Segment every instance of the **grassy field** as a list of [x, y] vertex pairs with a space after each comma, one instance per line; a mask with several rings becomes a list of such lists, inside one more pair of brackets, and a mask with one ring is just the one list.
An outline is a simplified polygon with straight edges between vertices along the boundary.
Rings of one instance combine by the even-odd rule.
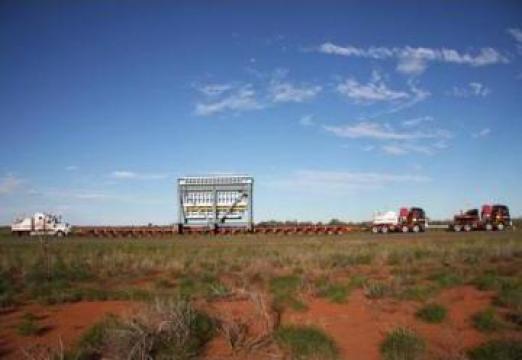
[[[466, 320], [474, 346], [456, 351], [454, 357], [481, 359], [484, 351], [493, 351], [486, 358], [521, 359], [522, 299], [522, 231], [458, 234], [442, 232], [418, 234], [390, 234], [385, 236], [363, 233], [338, 236], [277, 236], [255, 235], [223, 237], [188, 236], [165, 239], [19, 239], [4, 235], [0, 237], [0, 310], [20, 312], [15, 328], [2, 329], [7, 333], [18, 331], [18, 336], [38, 342], [38, 316], [26, 313], [27, 306], [53, 307], [89, 301], [125, 301], [143, 304], [144, 311], [159, 322], [166, 316], [173, 321], [166, 334], [157, 330], [150, 320], [140, 322], [139, 336], [129, 319], [105, 320], [106, 328], [88, 331], [66, 351], [93, 357], [104, 354], [118, 342], [119, 357], [138, 339], [152, 339], [139, 350], [156, 358], [169, 357], [169, 352], [186, 352], [186, 358], [198, 356], [211, 358], [208, 348], [216, 338], [224, 338], [232, 356], [241, 358], [268, 348], [272, 354], [294, 358], [344, 358], [350, 351], [350, 346], [336, 340], [339, 336], [325, 324], [292, 324], [292, 317], [304, 317], [314, 312], [318, 301], [342, 312], [361, 297], [369, 311], [384, 312], [383, 307], [411, 306], [411, 328], [390, 325], [388, 333], [378, 334], [380, 344], [369, 344], [385, 359], [442, 358], [428, 336], [424, 338], [414, 329], [451, 328], [452, 324], [452, 302], [442, 303], [450, 289], [470, 289], [489, 298], [487, 306]], [[240, 295], [251, 300], [260, 297], [267, 304], [257, 305], [278, 319], [259, 338], [256, 346], [244, 339], [249, 331], [242, 329], [241, 318], [228, 322], [210, 305], [236, 301]], [[96, 335], [108, 329], [134, 329], [125, 339]], [[186, 326], [198, 340], [194, 343], [180, 336], [184, 332], [175, 326]], [[307, 344], [316, 344], [310, 348], [299, 345], [304, 339]], [[357, 333], [357, 327], [345, 330]], [[410, 318], [405, 314], [395, 319]]]

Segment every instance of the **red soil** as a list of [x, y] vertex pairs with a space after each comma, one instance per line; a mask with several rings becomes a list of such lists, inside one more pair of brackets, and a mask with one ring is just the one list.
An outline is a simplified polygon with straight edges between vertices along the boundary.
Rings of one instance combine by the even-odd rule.
[[[123, 315], [129, 312], [138, 305], [131, 302], [121, 301], [104, 301], [102, 302], [82, 302], [52, 306], [30, 305], [20, 307], [5, 313], [0, 313], [0, 357], [10, 359], [18, 359], [22, 357], [22, 349], [27, 349], [37, 345], [60, 349], [60, 340], [66, 350], [71, 348], [85, 331], [108, 314]], [[26, 313], [31, 313], [37, 317], [37, 323], [42, 327], [42, 331], [34, 336], [22, 336], [17, 334], [17, 327]]]
[[[307, 299], [308, 310], [301, 312], [286, 310], [279, 319], [269, 308], [269, 300], [263, 296], [252, 298], [248, 296], [197, 304], [199, 308], [218, 318], [223, 323], [234, 324], [243, 326], [242, 344], [233, 350], [222, 330], [209, 344], [203, 357], [207, 359], [249, 359], [282, 358], [268, 335], [279, 323], [286, 324], [312, 325], [321, 328], [332, 337], [338, 346], [342, 359], [380, 359], [379, 347], [387, 332], [399, 326], [411, 328], [426, 340], [429, 358], [455, 358], [467, 349], [487, 340], [487, 336], [474, 329], [471, 322], [472, 315], [490, 306], [493, 293], [477, 291], [474, 287], [465, 286], [442, 291], [433, 301], [444, 305], [448, 310], [447, 318], [440, 324], [428, 324], [416, 319], [415, 312], [424, 304], [411, 301], [398, 301], [391, 299], [371, 300], [366, 298], [361, 290], [354, 290], [345, 304], [335, 304], [323, 299], [311, 297]], [[86, 329], [110, 313], [121, 315], [127, 314], [139, 305], [135, 303], [119, 301], [87, 302], [46, 307], [38, 305], [28, 305], [0, 315], [0, 357], [11, 359], [20, 358], [20, 349], [36, 344], [59, 348], [60, 337], [66, 349], [70, 348]], [[30, 312], [39, 317], [38, 323], [46, 329], [37, 336], [24, 337], [16, 334], [16, 328], [25, 312]], [[520, 333], [504, 332], [492, 336], [507, 335], [522, 340]]]
[[289, 324], [312, 325], [321, 328], [331, 336], [338, 345], [342, 358], [371, 359], [380, 359], [379, 346], [387, 332], [399, 326], [408, 327], [419, 333], [426, 340], [429, 354], [442, 358], [461, 353], [467, 348], [474, 346], [484, 340], [484, 335], [473, 328], [470, 319], [473, 314], [489, 306], [493, 294], [481, 292], [471, 287], [462, 287], [444, 291], [439, 297], [433, 299], [446, 306], [449, 310], [447, 319], [441, 324], [428, 324], [415, 319], [415, 313], [423, 304], [407, 301], [396, 301], [388, 299], [378, 300], [370, 300], [366, 298], [361, 290], [354, 291], [350, 296], [346, 304], [333, 304], [323, 299], [311, 299], [308, 303], [309, 309], [305, 312], [290, 311], [284, 314], [282, 320], [283, 324]]

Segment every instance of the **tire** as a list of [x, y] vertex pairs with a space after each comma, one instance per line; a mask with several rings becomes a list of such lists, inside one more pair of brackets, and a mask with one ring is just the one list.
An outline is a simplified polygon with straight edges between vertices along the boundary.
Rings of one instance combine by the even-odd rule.
[[467, 224], [465, 224], [463, 229], [464, 229], [465, 232], [470, 232], [472, 229], [471, 225]]
[[504, 224], [502, 223], [500, 223], [496, 225], [496, 229], [499, 231], [503, 231], [505, 228]]
[[491, 223], [487, 223], [485, 226], [485, 230], [488, 231], [492, 231], [493, 229], [493, 225]]
[[382, 226], [381, 231], [384, 235], [385, 234], [388, 233], [389, 230], [387, 226]]
[[373, 226], [371, 229], [372, 233], [376, 234], [377, 233], [379, 232], [379, 228], [377, 226]]
[[420, 226], [416, 224], [417, 225], [414, 225], [412, 229], [414, 233], [416, 233], [420, 232]]
[[460, 232], [462, 229], [461, 225], [455, 225], [454, 224], [453, 229], [455, 232]]
[[408, 233], [409, 231], [409, 230], [408, 226], [404, 225], [403, 227], [402, 225], [401, 231], [404, 233]]

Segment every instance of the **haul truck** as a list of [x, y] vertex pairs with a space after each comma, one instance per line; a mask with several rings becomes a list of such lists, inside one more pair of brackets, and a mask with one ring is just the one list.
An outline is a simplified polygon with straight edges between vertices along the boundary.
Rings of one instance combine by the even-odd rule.
[[46, 235], [62, 237], [68, 235], [71, 231], [71, 226], [67, 223], [62, 222], [61, 217], [50, 214], [40, 213], [36, 213], [31, 217], [21, 218], [14, 221], [11, 226], [11, 231], [13, 234], [24, 235]]
[[493, 205], [483, 205], [480, 214], [478, 209], [471, 209], [463, 213], [455, 215], [453, 222], [450, 226], [450, 229], [456, 232], [464, 231], [468, 232], [474, 230], [483, 230], [490, 231], [495, 230], [502, 231], [507, 227], [512, 225], [508, 207], [500, 204]]
[[396, 232], [400, 231], [405, 233], [410, 232], [414, 232], [416, 233], [425, 231], [428, 226], [428, 221], [422, 208], [416, 207], [409, 208], [401, 208], [398, 215], [393, 211], [389, 211], [382, 213], [375, 213], [373, 220], [371, 230], [374, 233], [381, 233]]

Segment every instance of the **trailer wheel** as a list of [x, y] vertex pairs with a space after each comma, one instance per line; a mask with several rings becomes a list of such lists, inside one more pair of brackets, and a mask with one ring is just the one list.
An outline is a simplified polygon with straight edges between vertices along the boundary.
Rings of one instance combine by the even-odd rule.
[[409, 230], [408, 226], [404, 225], [405, 226], [402, 226], [401, 230], [404, 234], [405, 233], [409, 232]]
[[502, 223], [498, 223], [496, 227], [498, 231], [503, 231], [504, 229], [504, 224]]
[[371, 229], [372, 233], [377, 233], [379, 232], [379, 228], [377, 226], [373, 226]]
[[460, 232], [462, 229], [461, 225], [454, 225], [453, 228], [455, 232]]
[[471, 225], [467, 224], [463, 226], [465, 227], [463, 228], [465, 232], [470, 232], [472, 228], [471, 229]]
[[383, 226], [381, 229], [381, 231], [383, 234], [388, 233], [388, 229], [389, 230], [387, 226]]
[[487, 223], [485, 226], [486, 231], [492, 231], [493, 229], [493, 225], [491, 223]]
[[418, 233], [420, 230], [420, 229], [419, 225], [414, 225], [412, 229], [414, 233]]

